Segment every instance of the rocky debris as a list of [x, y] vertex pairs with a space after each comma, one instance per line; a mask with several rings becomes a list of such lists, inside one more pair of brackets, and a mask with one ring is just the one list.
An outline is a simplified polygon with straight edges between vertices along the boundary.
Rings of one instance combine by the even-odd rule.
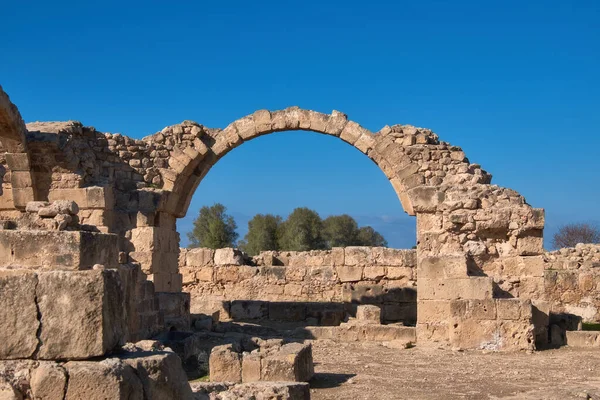
[[294, 382], [257, 382], [237, 384], [225, 382], [221, 383], [198, 382], [191, 384], [195, 400], [227, 400], [250, 399], [273, 400], [310, 400], [310, 391], [308, 383]]

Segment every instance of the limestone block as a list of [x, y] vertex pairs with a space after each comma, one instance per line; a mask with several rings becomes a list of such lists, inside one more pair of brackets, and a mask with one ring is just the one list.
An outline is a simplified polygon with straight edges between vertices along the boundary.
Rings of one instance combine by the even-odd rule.
[[39, 326], [36, 303], [36, 293], [37, 277], [33, 272], [24, 270], [0, 270], [0, 338], [0, 359], [29, 358], [33, 356], [38, 344], [37, 334]]
[[417, 320], [417, 302], [401, 302], [403, 303], [387, 304], [382, 305], [382, 320], [386, 323], [402, 322], [409, 325], [414, 325]]
[[30, 171], [30, 166], [29, 155], [26, 153], [8, 153], [4, 153], [6, 163], [11, 171]]
[[231, 382], [238, 383], [242, 382], [242, 371], [241, 358], [240, 354], [234, 351], [233, 346], [229, 344], [214, 347], [211, 352], [209, 360], [210, 373], [209, 374], [211, 382]]
[[401, 340], [414, 343], [416, 340], [415, 331], [415, 327], [410, 327], [390, 325], [364, 325], [355, 327], [358, 331], [358, 335], [357, 340], [362, 341], [370, 341], [377, 342]]
[[448, 320], [451, 315], [451, 311], [450, 307], [451, 301], [447, 300], [422, 300], [417, 303], [417, 320], [420, 324], [433, 323], [437, 323]]
[[230, 313], [231, 317], [235, 320], [244, 320], [263, 319], [267, 317], [269, 313], [268, 303], [261, 301], [250, 301], [241, 300], [237, 301], [231, 301]]
[[34, 192], [32, 187], [18, 188], [13, 186], [12, 191], [11, 189], [12, 195], [12, 201], [15, 208], [20, 209], [24, 209], [26, 206], [26, 204], [34, 200], [35, 196], [34, 197]]
[[261, 358], [259, 354], [253, 353], [244, 353], [242, 360], [242, 382], [246, 383], [249, 382], [256, 382], [261, 380]]
[[417, 271], [420, 279], [464, 278], [467, 278], [467, 261], [464, 254], [459, 254], [455, 255], [448, 255], [432, 257], [426, 257], [422, 259], [418, 265]]
[[361, 136], [365, 133], [370, 133], [366, 129], [362, 127], [358, 124], [352, 121], [348, 121], [343, 129], [340, 134], [340, 138], [350, 144], [354, 145]]
[[567, 345], [571, 347], [590, 348], [600, 348], [600, 331], [566, 331], [566, 339]]
[[538, 255], [544, 253], [543, 242], [543, 231], [541, 230], [531, 231], [529, 236], [519, 237], [517, 240], [517, 251], [519, 255]]
[[439, 344], [447, 345], [449, 340], [449, 329], [447, 321], [439, 321], [441, 322], [427, 323], [422, 323], [418, 322], [416, 328], [416, 339], [419, 346], [427, 347], [436, 346]]
[[179, 357], [174, 353], [166, 352], [152, 352], [130, 353], [129, 356], [122, 358], [123, 363], [130, 366], [135, 370], [143, 388], [144, 399], [149, 399], [166, 400], [170, 399], [193, 400], [193, 395]]
[[437, 187], [429, 186], [418, 186], [408, 190], [408, 195], [410, 198], [413, 209], [417, 212], [432, 212], [436, 211], [438, 207], [445, 199], [444, 193], [438, 191]]
[[492, 284], [492, 278], [486, 277], [469, 277], [471, 278], [459, 279], [419, 279], [419, 284], [418, 295], [419, 299], [424, 300], [430, 299], [439, 300], [470, 299], [488, 299], [492, 298], [493, 291]]
[[30, 385], [33, 396], [35, 399], [58, 400], [63, 400], [67, 382], [67, 378], [65, 370], [59, 365], [52, 363], [42, 363], [32, 372]]
[[[258, 134], [270, 132], [272, 128], [271, 115], [270, 111], [266, 110], [257, 110], [253, 115], [253, 120], [255, 127], [256, 133]], [[249, 129], [244, 130], [245, 136], [241, 136], [246, 140], [255, 136], [250, 134], [251, 130]]]
[[244, 259], [243, 252], [237, 249], [229, 248], [225, 248], [221, 249], [216, 249], [214, 255], [214, 265], [244, 265]]
[[386, 277], [386, 267], [382, 266], [365, 266], [363, 270], [363, 278], [366, 280], [371, 280], [378, 281], [385, 277]]
[[188, 249], [186, 253], [186, 257], [185, 261], [187, 266], [199, 266], [212, 265], [213, 263], [214, 249], [198, 248]]
[[157, 292], [155, 295], [158, 301], [160, 311], [164, 318], [165, 327], [168, 329], [173, 328], [184, 331], [189, 330], [191, 326], [190, 307], [190, 293], [184, 292], [177, 293], [175, 292]]
[[410, 267], [392, 266], [386, 266], [386, 277], [391, 280], [398, 280], [403, 279], [414, 280], [414, 268]]
[[286, 302], [269, 302], [268, 307], [269, 319], [273, 321], [304, 321], [306, 318], [306, 303]]
[[339, 278], [340, 282], [356, 282], [362, 280], [363, 270], [363, 266], [349, 266], [346, 265], [342, 266], [336, 266], [336, 272]]
[[513, 257], [503, 258], [499, 260], [502, 265], [502, 276], [513, 276], [517, 277], [530, 276], [535, 276], [540, 277], [544, 275], [544, 270], [546, 266], [543, 256], [520, 256], [518, 257]]
[[116, 268], [118, 264], [118, 235], [80, 231], [32, 231], [0, 230], [0, 263], [6, 265], [14, 265], [25, 268], [38, 269], [83, 270], [90, 269], [96, 264], [100, 264], [108, 268]]
[[362, 323], [381, 324], [381, 311], [380, 307], [373, 305], [358, 305], [356, 313], [356, 319]]
[[93, 270], [89, 271], [55, 271], [39, 273], [36, 293], [42, 328], [39, 334], [40, 344], [36, 357], [40, 359], [84, 359], [103, 355], [122, 343], [127, 332], [125, 309], [123, 303], [123, 293], [118, 273], [113, 270]]
[[372, 247], [372, 255], [373, 261], [376, 265], [391, 266], [408, 267], [416, 265], [416, 250], [401, 250], [382, 247]]
[[494, 299], [474, 300], [454, 300], [450, 301], [450, 312], [453, 320], [471, 319], [480, 320], [496, 320], [497, 317], [496, 300]]
[[96, 208], [108, 210], [112, 210], [114, 206], [115, 200], [113, 191], [111, 187], [104, 187], [95, 186], [91, 187], [86, 187], [86, 203], [89, 208]]
[[531, 321], [533, 317], [532, 310], [532, 305], [530, 300], [514, 299], [496, 299], [497, 317], [501, 320], [518, 320], [522, 319], [524, 320]]
[[68, 383], [65, 400], [78, 400], [82, 399], [91, 400], [100, 400], [113, 399], [117, 400], [144, 399], [144, 393], [142, 384], [135, 371], [131, 366], [122, 363], [118, 360], [114, 359], [109, 359], [100, 362], [90, 361], [70, 361], [64, 365], [69, 375]]
[[55, 189], [50, 191], [48, 195], [48, 201], [52, 203], [53, 202], [59, 200], [67, 200], [74, 201], [80, 208], [84, 209], [89, 208], [88, 201], [87, 192], [86, 188], [77, 188], [73, 189]]
[[370, 247], [362, 246], [349, 246], [345, 248], [345, 262], [344, 262], [346, 266], [358, 266], [371, 265], [373, 261], [372, 253], [372, 249]]
[[314, 374], [314, 369], [312, 355], [312, 348], [310, 344], [292, 343], [281, 346], [280, 351], [263, 358], [261, 362], [262, 369], [261, 372], [262, 380], [267, 381], [285, 381], [308, 382]]

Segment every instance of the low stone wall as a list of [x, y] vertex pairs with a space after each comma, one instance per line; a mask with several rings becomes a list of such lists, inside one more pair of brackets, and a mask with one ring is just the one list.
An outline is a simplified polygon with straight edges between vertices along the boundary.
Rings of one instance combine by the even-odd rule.
[[245, 257], [243, 253], [233, 249], [181, 249], [179, 264], [185, 290], [191, 294], [191, 312], [206, 314], [219, 310], [222, 320], [231, 319], [240, 320], [263, 319], [293, 321], [305, 321], [311, 324], [338, 325], [347, 313], [353, 314], [357, 304], [376, 304], [382, 308], [382, 322], [402, 322], [413, 325], [416, 321], [416, 250], [400, 250], [377, 247], [346, 247], [323, 251], [293, 252], [264, 252], [253, 258]]
[[560, 313], [573, 314], [581, 317], [584, 322], [600, 322], [600, 244], [581, 244], [573, 248], [566, 248], [545, 254], [546, 268], [544, 272], [544, 293], [546, 300], [551, 303], [551, 313]]

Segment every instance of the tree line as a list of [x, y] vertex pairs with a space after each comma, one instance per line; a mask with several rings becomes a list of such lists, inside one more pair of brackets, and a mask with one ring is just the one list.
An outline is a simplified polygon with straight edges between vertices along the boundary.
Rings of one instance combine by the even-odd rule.
[[191, 247], [221, 248], [226, 247], [238, 247], [250, 255], [256, 255], [262, 251], [271, 250], [296, 251], [318, 250], [349, 246], [387, 246], [387, 242], [382, 235], [369, 226], [359, 227], [355, 219], [346, 214], [330, 216], [323, 220], [316, 211], [303, 207], [295, 208], [284, 221], [279, 215], [265, 214], [256, 214], [248, 223], [248, 231], [244, 238], [238, 241], [237, 225], [234, 218], [226, 212], [226, 207], [218, 202], [212, 206], [205, 206], [200, 209], [198, 216], [194, 221], [192, 231], [188, 233]]

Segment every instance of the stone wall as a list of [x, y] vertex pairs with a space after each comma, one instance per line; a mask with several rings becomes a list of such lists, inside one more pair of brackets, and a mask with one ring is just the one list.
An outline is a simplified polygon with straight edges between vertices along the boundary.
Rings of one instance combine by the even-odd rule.
[[245, 258], [241, 252], [233, 249], [180, 249], [180, 270], [183, 276], [184, 290], [191, 293], [191, 313], [208, 313], [214, 310], [221, 310], [225, 318], [242, 319], [305, 320], [326, 325], [339, 323], [347, 311], [352, 313], [356, 304], [376, 304], [382, 308], [383, 322], [403, 322], [413, 325], [416, 321], [416, 250], [399, 250], [377, 247], [346, 247], [323, 251], [293, 252], [264, 252], [251, 259]]
[[580, 244], [573, 248], [566, 248], [545, 254], [546, 267], [544, 271], [544, 296], [551, 304], [551, 312], [557, 314], [562, 313], [573, 314], [581, 317], [584, 322], [600, 323], [600, 244]]

